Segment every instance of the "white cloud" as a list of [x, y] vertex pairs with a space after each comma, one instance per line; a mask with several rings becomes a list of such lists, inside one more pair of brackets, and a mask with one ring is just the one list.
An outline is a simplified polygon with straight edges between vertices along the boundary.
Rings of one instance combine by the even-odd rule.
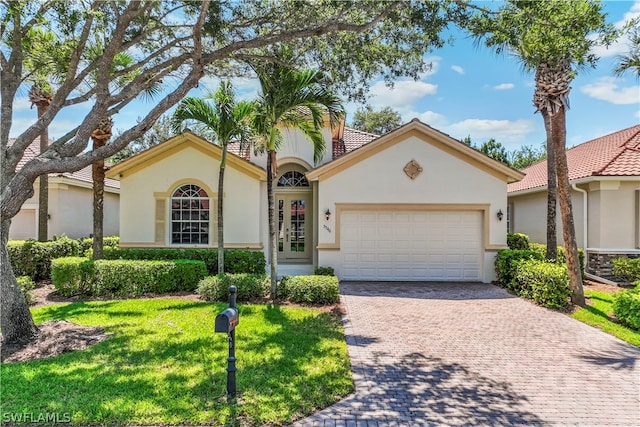
[[635, 115], [636, 117], [640, 119], [640, 110], [636, 112]]
[[[31, 109], [31, 103], [28, 98], [29, 97], [18, 97], [14, 99], [13, 106], [13, 111], [16, 112], [23, 111]], [[34, 107], [34, 111], [36, 111], [35, 109]]]
[[516, 86], [512, 83], [503, 83], [493, 87], [493, 89], [498, 90], [507, 90], [512, 89]]
[[428, 57], [424, 58], [425, 62], [429, 64], [431, 64], [430, 65], [429, 69], [425, 72], [420, 74], [419, 76], [420, 80], [422, 80], [435, 74], [439, 71], [440, 63], [442, 59], [441, 57], [437, 56], [431, 56], [433, 57]]
[[417, 118], [424, 123], [435, 128], [439, 128], [441, 126], [446, 125], [447, 121], [446, 117], [443, 115], [432, 111], [428, 111], [420, 113], [413, 111], [402, 116], [404, 123], [408, 122], [414, 118]]
[[[628, 52], [630, 47], [630, 42], [628, 34], [624, 34], [608, 47], [602, 46], [596, 46], [590, 51], [599, 57], [607, 57], [624, 54]], [[631, 6], [628, 12], [626, 12], [623, 18], [614, 24], [617, 29], [622, 29], [624, 25], [633, 19], [640, 17], [640, 1], [636, 1]], [[594, 41], [596, 37], [595, 35], [590, 37]]]
[[454, 65], [450, 68], [454, 71], [461, 75], [463, 75], [465, 73], [464, 69], [460, 66], [456, 65]]
[[580, 88], [580, 91], [593, 98], [609, 102], [618, 105], [636, 104], [640, 102], [640, 89], [637, 85], [626, 87], [619, 87], [616, 79], [612, 77], [603, 77], [596, 80], [595, 83], [585, 85]]
[[370, 92], [372, 96], [370, 101], [372, 105], [387, 106], [394, 108], [402, 108], [412, 104], [427, 95], [434, 95], [437, 91], [437, 85], [421, 81], [405, 80], [396, 81], [393, 88], [389, 88], [383, 81], [379, 81], [372, 85]]
[[506, 120], [478, 119], [467, 119], [456, 123], [442, 127], [441, 130], [458, 139], [462, 139], [468, 136], [475, 142], [481, 142], [493, 138], [504, 144], [517, 143], [521, 143], [525, 141], [527, 135], [534, 130], [534, 124], [532, 120], [525, 120], [523, 119], [514, 121]]

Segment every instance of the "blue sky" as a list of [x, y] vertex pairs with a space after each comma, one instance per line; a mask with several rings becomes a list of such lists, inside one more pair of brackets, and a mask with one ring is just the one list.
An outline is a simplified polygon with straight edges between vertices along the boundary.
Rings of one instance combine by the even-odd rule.
[[[394, 89], [390, 89], [382, 82], [372, 82], [369, 103], [376, 108], [390, 107], [398, 111], [405, 122], [415, 117], [457, 139], [469, 136], [476, 145], [493, 137], [511, 151], [525, 145], [540, 146], [546, 137], [541, 116], [533, 113], [532, 98], [534, 87], [534, 76], [524, 72], [516, 59], [507, 55], [498, 56], [490, 49], [478, 44], [463, 34], [454, 34], [454, 44], [428, 54], [432, 69], [417, 81], [410, 79], [396, 81]], [[567, 114], [567, 145], [571, 146], [640, 123], [640, 81], [630, 74], [623, 77], [614, 77], [612, 71], [617, 56], [628, 50], [625, 39], [606, 50], [601, 48], [595, 51], [601, 58], [596, 69], [582, 69], [572, 84], [570, 96], [571, 108]], [[640, 16], [640, 1], [604, 1], [604, 7], [610, 22], [620, 25], [633, 17]], [[36, 110], [31, 108], [24, 89], [14, 103], [14, 123], [10, 135], [17, 135], [36, 119]], [[50, 137], [59, 138], [79, 122], [88, 107], [80, 105], [62, 111], [50, 128]], [[151, 102], [135, 101], [114, 118], [116, 130], [128, 128], [152, 106]], [[259, 86], [256, 81], [249, 79], [237, 79], [234, 83], [242, 98], [252, 98]], [[214, 78], [205, 78], [199, 89], [215, 89], [217, 82]], [[360, 104], [346, 104], [348, 123]], [[190, 94], [196, 96], [199, 92], [195, 91]]]

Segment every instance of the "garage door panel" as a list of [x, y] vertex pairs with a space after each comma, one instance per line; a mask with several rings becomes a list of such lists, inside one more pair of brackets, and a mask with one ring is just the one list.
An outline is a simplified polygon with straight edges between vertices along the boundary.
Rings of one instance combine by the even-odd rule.
[[368, 211], [358, 212], [354, 211], [342, 214], [341, 229], [342, 275], [344, 279], [361, 280], [479, 280], [481, 272], [482, 248], [482, 214], [478, 211], [404, 211], [374, 212]]

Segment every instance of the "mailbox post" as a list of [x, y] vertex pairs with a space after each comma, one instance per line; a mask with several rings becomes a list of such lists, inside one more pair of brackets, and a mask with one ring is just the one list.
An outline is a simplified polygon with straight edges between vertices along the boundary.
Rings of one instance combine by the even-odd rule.
[[236, 398], [236, 376], [235, 337], [235, 328], [239, 321], [239, 313], [236, 307], [236, 294], [237, 290], [234, 285], [229, 288], [230, 293], [229, 298], [229, 307], [215, 317], [215, 332], [223, 332], [227, 333], [228, 337], [229, 350], [227, 370], [227, 396], [231, 398]]

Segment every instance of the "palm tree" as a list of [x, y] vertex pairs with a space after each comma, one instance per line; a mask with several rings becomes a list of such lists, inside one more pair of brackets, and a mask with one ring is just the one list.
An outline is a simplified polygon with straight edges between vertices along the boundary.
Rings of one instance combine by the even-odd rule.
[[[102, 159], [92, 163], [93, 210], [93, 239], [92, 243], [93, 255], [93, 259], [102, 259], [103, 255], [103, 240], [104, 218], [104, 192], [105, 170], [105, 161]], [[113, 121], [110, 116], [101, 120], [96, 128], [91, 135], [93, 143], [93, 151], [105, 145], [112, 135], [112, 131]]]
[[[48, 238], [48, 175], [44, 174], [39, 177], [39, 200], [38, 233], [37, 237], [39, 241], [46, 241]], [[32, 105], [37, 106], [38, 119], [47, 111], [52, 101], [51, 87], [45, 81], [41, 81], [33, 84], [29, 92], [29, 99]], [[48, 147], [48, 129], [46, 126], [40, 135], [40, 153], [43, 153]]]
[[[629, 32], [629, 36], [630, 48], [628, 53], [619, 57], [619, 62], [614, 71], [616, 75], [620, 76], [628, 71], [635, 75], [637, 79], [640, 79], [640, 29], [636, 26], [632, 26]], [[640, 22], [636, 19], [635, 23], [636, 25]]]
[[[224, 256], [223, 209], [224, 179], [228, 144], [233, 140], [238, 141], [242, 144], [248, 142], [250, 135], [250, 116], [253, 111], [253, 103], [243, 101], [236, 103], [232, 85], [229, 81], [222, 82], [218, 90], [204, 99], [189, 97], [182, 100], [171, 118], [174, 132], [180, 132], [183, 122], [192, 121], [202, 125], [211, 132], [222, 149], [219, 171], [218, 186], [218, 204], [217, 208], [218, 224], [217, 230], [218, 238], [218, 273], [224, 273]], [[213, 105], [209, 103], [205, 99], [213, 100]]]
[[[508, 0], [497, 10], [483, 9], [469, 21], [469, 28], [476, 37], [484, 38], [486, 46], [496, 46], [498, 52], [513, 51], [523, 62], [526, 69], [536, 70], [536, 85], [534, 104], [543, 117], [547, 136], [548, 152], [555, 156], [555, 162], [549, 157], [548, 163], [555, 163], [556, 174], [549, 172], [549, 178], [557, 177], [557, 193], [560, 206], [572, 302], [584, 307], [585, 301], [576, 242], [566, 155], [566, 111], [569, 107], [570, 84], [576, 74], [575, 68], [588, 65], [594, 66], [598, 58], [590, 52], [592, 47], [599, 43], [609, 44], [616, 34], [613, 27], [605, 22], [601, 3], [589, 0], [559, 0], [551, 2], [524, 2], [516, 0]], [[551, 214], [547, 221], [551, 224]], [[592, 37], [595, 32], [598, 37]]]
[[270, 258], [271, 298], [276, 300], [277, 282], [277, 233], [275, 217], [274, 189], [273, 181], [277, 174], [277, 151], [283, 140], [282, 127], [299, 128], [314, 146], [314, 162], [319, 162], [325, 153], [326, 145], [321, 131], [324, 125], [324, 120], [327, 115], [332, 128], [338, 125], [345, 113], [340, 98], [325, 86], [325, 74], [316, 70], [297, 70], [288, 67], [279, 62], [267, 62], [253, 65], [261, 86], [261, 92], [258, 97], [254, 120], [255, 146], [267, 153], [267, 186]]

